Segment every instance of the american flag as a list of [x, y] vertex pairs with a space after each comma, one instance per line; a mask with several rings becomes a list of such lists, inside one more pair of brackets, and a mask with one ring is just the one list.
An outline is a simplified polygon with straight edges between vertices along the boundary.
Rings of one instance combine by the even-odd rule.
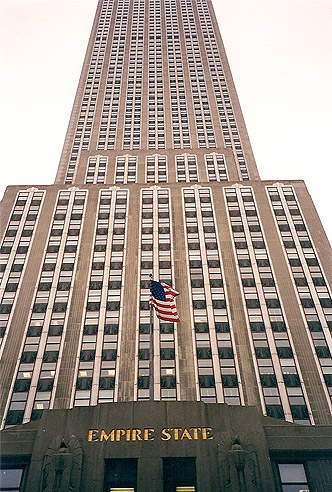
[[175, 301], [174, 297], [180, 294], [170, 286], [162, 282], [158, 282], [150, 279], [150, 306], [154, 307], [156, 314], [159, 319], [163, 321], [174, 322], [179, 322], [180, 320], [176, 308]]

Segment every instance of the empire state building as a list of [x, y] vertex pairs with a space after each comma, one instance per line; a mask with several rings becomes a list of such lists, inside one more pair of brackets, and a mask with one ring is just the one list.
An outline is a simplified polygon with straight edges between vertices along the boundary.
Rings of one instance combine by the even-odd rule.
[[[328, 492], [332, 490], [332, 344], [331, 249], [303, 180], [261, 181], [257, 169], [211, 0], [99, 0], [55, 181], [52, 185], [8, 186], [1, 207], [0, 294], [1, 414], [2, 454], [0, 492], [75, 491], [201, 492], [218, 491]], [[180, 322], [165, 321], [150, 312], [150, 277], [176, 289]]]

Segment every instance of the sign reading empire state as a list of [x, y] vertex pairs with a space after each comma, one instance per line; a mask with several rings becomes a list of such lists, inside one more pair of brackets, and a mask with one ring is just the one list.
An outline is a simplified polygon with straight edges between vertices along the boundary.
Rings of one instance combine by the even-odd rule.
[[212, 427], [189, 427], [187, 428], [176, 427], [172, 428], [163, 428], [157, 435], [154, 428], [145, 428], [141, 429], [137, 428], [121, 429], [112, 429], [108, 432], [103, 429], [90, 429], [88, 432], [88, 442], [100, 442], [105, 441], [116, 442], [125, 441], [129, 442], [136, 441], [153, 441], [157, 438], [163, 441], [167, 441], [172, 440], [176, 441], [191, 440], [212, 440], [213, 436]]

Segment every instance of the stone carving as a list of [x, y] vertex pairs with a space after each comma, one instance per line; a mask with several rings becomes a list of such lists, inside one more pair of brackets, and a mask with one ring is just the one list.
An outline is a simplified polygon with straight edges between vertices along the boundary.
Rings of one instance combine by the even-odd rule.
[[241, 443], [238, 437], [235, 437], [229, 446], [229, 443], [219, 444], [218, 449], [219, 474], [221, 485], [221, 490], [226, 492], [258, 492], [261, 490], [259, 486], [259, 477], [256, 454], [254, 447], [248, 443]]
[[45, 455], [42, 476], [41, 492], [79, 492], [80, 488], [83, 452], [79, 440], [73, 435], [68, 439], [63, 439], [59, 436], [51, 443]]

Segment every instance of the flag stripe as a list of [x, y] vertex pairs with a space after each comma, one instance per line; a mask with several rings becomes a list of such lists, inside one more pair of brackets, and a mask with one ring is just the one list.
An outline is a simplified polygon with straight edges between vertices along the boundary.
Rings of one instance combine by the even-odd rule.
[[149, 304], [155, 309], [156, 314], [159, 319], [163, 321], [176, 322], [180, 321], [176, 308], [174, 297], [180, 294], [177, 291], [168, 285], [164, 283], [160, 283], [155, 281], [150, 281], [150, 300]]

